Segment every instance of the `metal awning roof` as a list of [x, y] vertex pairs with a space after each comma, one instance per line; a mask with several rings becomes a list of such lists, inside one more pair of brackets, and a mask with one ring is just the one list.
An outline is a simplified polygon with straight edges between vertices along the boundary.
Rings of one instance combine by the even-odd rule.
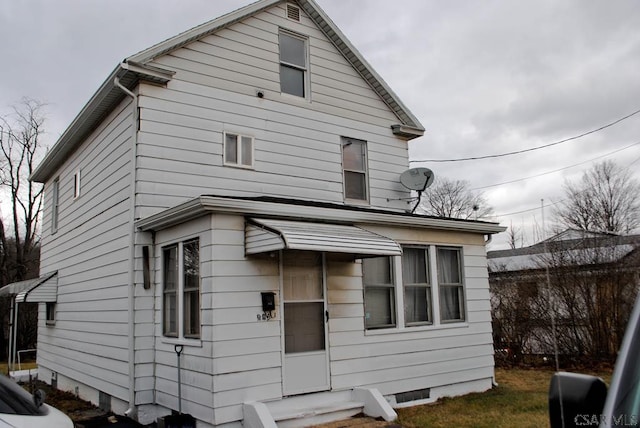
[[7, 285], [0, 289], [0, 297], [5, 296], [15, 296], [16, 302], [21, 303], [25, 302], [29, 303], [50, 302], [55, 302], [57, 299], [57, 271], [43, 275], [38, 278], [12, 283]]
[[245, 254], [256, 254], [284, 249], [344, 253], [365, 256], [394, 256], [402, 254], [400, 245], [393, 240], [355, 226], [270, 219], [250, 218], [245, 229]]

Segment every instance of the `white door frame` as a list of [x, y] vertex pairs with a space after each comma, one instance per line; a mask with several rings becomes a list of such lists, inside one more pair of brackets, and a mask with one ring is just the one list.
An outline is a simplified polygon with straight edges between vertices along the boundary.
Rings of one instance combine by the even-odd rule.
[[[306, 388], [298, 389], [292, 388], [287, 385], [286, 372], [287, 356], [285, 352], [285, 325], [284, 306], [285, 302], [284, 295], [284, 250], [280, 250], [279, 259], [280, 302], [281, 326], [281, 360], [282, 366], [281, 370], [282, 376], [282, 384], [283, 396], [287, 396], [307, 393], [312, 392], [326, 391], [331, 389], [330, 363], [329, 352], [329, 331], [328, 314], [327, 291], [327, 280], [326, 253], [321, 253], [322, 273], [323, 313], [324, 317], [323, 321], [325, 348], [323, 351], [313, 351], [307, 354], [315, 354], [314, 360], [319, 362], [320, 358], [324, 363], [323, 369], [326, 369], [326, 382], [321, 385], [317, 385]], [[307, 367], [305, 372], [309, 373], [309, 367]]]

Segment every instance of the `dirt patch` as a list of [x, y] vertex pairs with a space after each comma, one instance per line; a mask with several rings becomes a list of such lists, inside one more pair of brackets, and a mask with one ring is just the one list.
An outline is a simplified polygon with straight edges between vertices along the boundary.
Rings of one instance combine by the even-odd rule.
[[67, 414], [78, 428], [125, 427], [143, 427], [128, 418], [117, 416], [112, 413], [104, 411], [87, 401], [83, 400], [72, 393], [56, 389], [41, 381], [36, 381], [22, 385], [27, 391], [32, 392], [37, 389], [43, 390], [46, 394], [45, 403], [54, 407]]

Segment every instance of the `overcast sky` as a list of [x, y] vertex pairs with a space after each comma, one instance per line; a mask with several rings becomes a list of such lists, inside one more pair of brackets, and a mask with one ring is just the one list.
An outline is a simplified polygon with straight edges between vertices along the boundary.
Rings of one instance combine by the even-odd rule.
[[[476, 157], [521, 150], [556, 142], [600, 127], [640, 109], [640, 2], [633, 0], [492, 0], [483, 1], [469, 0], [315, 0], [427, 128], [425, 136], [410, 143], [411, 166], [428, 166], [439, 176], [470, 181], [473, 188], [481, 188], [503, 226], [513, 225], [525, 229], [527, 246], [534, 241], [532, 224], [541, 224], [541, 198], [547, 206], [562, 199], [564, 179], [576, 179], [596, 161], [607, 159], [640, 171], [640, 114], [594, 134], [548, 148], [518, 155], [463, 162], [418, 162], [424, 160]], [[47, 102], [46, 143], [52, 145], [117, 64], [126, 57], [185, 30], [250, 3], [249, 0], [5, 0], [0, 2], [0, 112], [5, 115], [24, 96]], [[494, 239], [493, 249], [505, 247], [506, 233]], [[546, 207], [545, 214], [549, 220], [552, 207]], [[492, 186], [520, 179], [515, 183]]]

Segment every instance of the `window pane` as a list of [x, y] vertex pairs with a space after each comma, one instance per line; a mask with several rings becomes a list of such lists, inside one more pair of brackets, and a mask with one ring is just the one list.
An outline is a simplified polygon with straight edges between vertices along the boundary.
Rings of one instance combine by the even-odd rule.
[[364, 172], [366, 170], [365, 165], [365, 156], [366, 144], [362, 141], [358, 141], [350, 139], [344, 139], [342, 143], [343, 159], [343, 168], [346, 170], [352, 170]]
[[279, 36], [280, 50], [280, 61], [296, 65], [302, 68], [306, 68], [305, 51], [305, 42], [304, 40], [281, 33]]
[[302, 300], [319, 300], [323, 299], [323, 284], [322, 257], [320, 253], [312, 252], [290, 251], [285, 251], [283, 257], [283, 273], [284, 295], [285, 301]]
[[253, 165], [252, 156], [252, 138], [243, 136], [241, 138], [241, 161], [242, 165], [249, 166]]
[[438, 276], [440, 284], [461, 284], [460, 253], [460, 251], [456, 249], [438, 248]]
[[390, 257], [374, 257], [372, 258], [367, 258], [362, 260], [363, 270], [363, 280], [365, 285], [379, 285], [386, 284], [393, 285], [392, 277], [391, 262]]
[[225, 134], [225, 154], [224, 152], [225, 160], [224, 158], [225, 163], [229, 163], [236, 164], [238, 163], [237, 154], [237, 135], [233, 134]]
[[405, 319], [407, 324], [414, 323], [431, 323], [430, 287], [405, 287]]
[[440, 286], [440, 299], [441, 317], [442, 321], [457, 321], [464, 320], [464, 312], [462, 304], [463, 300], [463, 290], [461, 286]]
[[280, 69], [281, 92], [301, 97], [305, 97], [304, 86], [304, 71], [286, 66], [281, 64]]
[[429, 283], [429, 279], [427, 267], [426, 249], [418, 248], [403, 248], [402, 262], [403, 268], [403, 280], [405, 284], [425, 284]]
[[366, 177], [364, 173], [351, 172], [345, 171], [344, 175], [345, 185], [345, 198], [350, 199], [363, 200], [367, 200], [366, 183]]
[[184, 289], [187, 290], [199, 289], [200, 278], [199, 273], [199, 240], [195, 240], [184, 243], [183, 247], [184, 279]]
[[199, 337], [200, 331], [200, 320], [199, 322], [200, 307], [199, 292], [197, 291], [184, 292], [184, 337]]
[[390, 287], [365, 287], [364, 301], [365, 305], [365, 324], [366, 328], [387, 328], [395, 326], [395, 303], [394, 288]]
[[177, 293], [178, 271], [177, 246], [173, 246], [168, 248], [163, 249], [163, 291], [164, 295], [163, 302], [163, 330], [164, 334], [173, 336], [177, 335]]
[[285, 349], [285, 353], [305, 352], [321, 350], [325, 350], [324, 323], [325, 323], [324, 306], [324, 302], [303, 302], [299, 303], [284, 303]]
[[200, 302], [199, 298], [200, 294], [199, 255], [199, 240], [194, 240], [183, 243], [183, 285], [184, 291], [183, 293], [184, 337], [195, 337], [199, 336], [200, 326], [199, 318], [200, 306]]

